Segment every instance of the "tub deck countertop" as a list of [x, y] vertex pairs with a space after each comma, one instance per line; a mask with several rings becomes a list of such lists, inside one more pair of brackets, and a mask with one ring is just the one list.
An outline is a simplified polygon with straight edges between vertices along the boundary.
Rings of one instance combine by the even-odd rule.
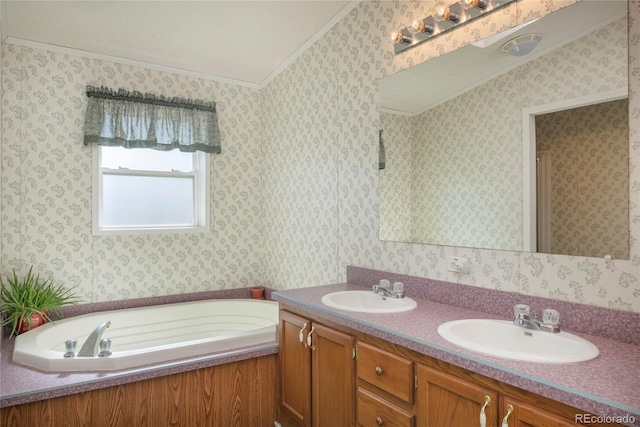
[[264, 344], [239, 348], [232, 351], [210, 354], [202, 356], [171, 361], [160, 364], [156, 364], [116, 371], [92, 372], [45, 372], [13, 363], [11, 359], [13, 348], [14, 339], [3, 338], [0, 357], [0, 408], [103, 388], [208, 367], [274, 354], [278, 353], [278, 342], [274, 341]]
[[331, 292], [351, 290], [363, 290], [362, 286], [351, 284], [332, 285], [297, 289], [273, 293], [272, 298], [282, 304], [320, 321], [325, 320], [371, 335], [449, 363], [592, 413], [601, 416], [632, 416], [636, 420], [630, 426], [640, 426], [640, 346], [605, 338], [567, 331], [585, 337], [600, 349], [600, 356], [590, 361], [572, 364], [544, 364], [520, 362], [479, 354], [453, 345], [440, 336], [437, 331], [438, 326], [445, 322], [460, 319], [487, 318], [501, 319], [494, 315], [409, 296], [418, 302], [418, 307], [412, 311], [390, 314], [374, 314], [342, 311], [330, 308], [321, 302], [322, 296]]
[[[79, 372], [46, 372], [24, 366], [13, 362], [12, 357], [15, 340], [5, 335], [0, 344], [0, 408], [62, 396], [153, 378], [274, 354], [278, 353], [278, 342], [275, 340], [260, 344], [192, 357], [173, 360], [166, 362], [113, 371]], [[246, 289], [234, 289], [232, 290], [215, 291], [118, 301], [65, 307], [65, 317], [101, 311], [211, 299], [225, 299], [248, 298], [250, 292]], [[272, 291], [268, 290], [267, 299]]]

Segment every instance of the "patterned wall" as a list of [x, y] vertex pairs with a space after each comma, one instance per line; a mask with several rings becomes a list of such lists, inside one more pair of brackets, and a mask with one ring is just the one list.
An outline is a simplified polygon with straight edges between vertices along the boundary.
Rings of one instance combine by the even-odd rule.
[[[22, 47], [3, 45], [2, 154], [2, 272], [35, 264], [40, 272], [79, 286], [87, 300], [99, 301], [240, 286], [259, 283], [284, 289], [345, 281], [347, 264], [610, 307], [640, 311], [639, 257], [637, 232], [640, 171], [635, 167], [640, 157], [640, 109], [631, 109], [631, 217], [634, 225], [630, 261], [601, 259], [386, 242], [378, 238], [378, 79], [570, 4], [575, 0], [524, 0], [396, 57], [388, 34], [427, 14], [435, 1], [364, 1], [262, 91]], [[82, 92], [86, 83], [116, 86], [164, 94], [214, 99], [219, 103], [224, 154], [211, 158], [214, 231], [209, 234], [93, 238], [90, 225], [90, 153], [79, 144], [84, 103]], [[640, 2], [631, 0], [630, 103], [636, 102], [639, 82]], [[468, 256], [473, 264], [469, 275], [446, 273], [446, 256]]]
[[481, 86], [419, 115], [414, 117], [413, 154], [414, 186], [412, 211], [413, 217], [412, 241], [435, 243], [447, 246], [455, 246], [518, 250], [522, 250], [522, 166], [521, 115], [518, 103], [520, 86], [508, 74], [492, 80]]
[[383, 130], [383, 139], [385, 148], [386, 160], [385, 169], [379, 172], [379, 215], [381, 219], [379, 234], [381, 240], [405, 241], [412, 241], [411, 229], [412, 225], [411, 193], [412, 189], [412, 151], [411, 147], [413, 118], [409, 116], [386, 113], [380, 113], [380, 125]]
[[265, 265], [266, 282], [271, 286], [286, 289], [333, 283], [338, 275], [336, 258], [338, 242], [336, 189], [338, 185], [335, 144], [337, 115], [334, 107], [337, 97], [335, 80], [325, 76], [332, 76], [336, 65], [336, 58], [328, 39], [321, 39], [306, 52], [282, 75], [278, 77], [263, 91], [264, 165], [264, 215], [265, 219], [264, 240], [268, 256]]
[[628, 103], [626, 99], [543, 115], [536, 117], [536, 137], [539, 150], [548, 151], [550, 159], [551, 189], [549, 197], [551, 202], [551, 252], [559, 254], [578, 254], [594, 257], [610, 255], [614, 258], [629, 259], [628, 174], [629, 163], [628, 154]]
[[[24, 272], [32, 265], [42, 275], [77, 287], [86, 302], [114, 300], [263, 284], [262, 263], [262, 214], [261, 98], [258, 90], [245, 88], [96, 60], [5, 44], [2, 51], [3, 114], [2, 119], [2, 271], [5, 275], [13, 269]], [[223, 154], [210, 157], [211, 181], [211, 232], [204, 234], [175, 234], [120, 236], [91, 236], [91, 149], [82, 145], [82, 129], [86, 104], [85, 88], [87, 84], [155, 93], [170, 97], [176, 96], [217, 101], [223, 150]]]

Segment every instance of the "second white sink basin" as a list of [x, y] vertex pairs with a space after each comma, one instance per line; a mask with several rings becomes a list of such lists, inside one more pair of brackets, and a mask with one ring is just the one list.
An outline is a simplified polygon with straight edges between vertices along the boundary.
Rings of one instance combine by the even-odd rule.
[[378, 313], [391, 313], [407, 311], [414, 309], [417, 305], [416, 301], [407, 297], [398, 299], [385, 297], [372, 291], [342, 291], [328, 294], [322, 297], [322, 303], [330, 307], [338, 309], [357, 312]]
[[590, 342], [578, 336], [566, 332], [554, 333], [522, 328], [513, 324], [513, 322], [487, 319], [464, 319], [444, 323], [438, 327], [438, 333], [449, 342], [473, 351], [498, 357], [529, 362], [546, 363], [572, 363], [590, 360], [598, 356], [599, 352], [598, 348]]

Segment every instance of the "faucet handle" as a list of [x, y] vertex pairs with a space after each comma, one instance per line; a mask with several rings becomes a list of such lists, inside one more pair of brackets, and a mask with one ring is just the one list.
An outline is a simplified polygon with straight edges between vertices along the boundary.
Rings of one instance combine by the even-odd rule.
[[522, 314], [529, 315], [530, 313], [530, 308], [528, 305], [522, 304], [516, 304], [514, 307], [514, 317], [518, 317], [518, 314]]
[[381, 279], [379, 282], [379, 286], [383, 288], [389, 289], [391, 288], [391, 284], [390, 280], [385, 279]]
[[392, 291], [394, 294], [401, 295], [403, 294], [403, 290], [404, 286], [402, 282], [394, 282], [392, 287]]
[[542, 320], [544, 324], [553, 325], [555, 325], [554, 326], [559, 324], [559, 320], [560, 314], [557, 310], [551, 309], [543, 309], [542, 312]]
[[64, 358], [71, 358], [76, 357], [76, 354], [77, 340], [73, 339], [72, 339], [65, 341], [65, 348], [66, 352], [63, 354]]
[[99, 350], [98, 357], [106, 357], [111, 355], [113, 353], [110, 351], [111, 343], [112, 343], [110, 339], [106, 338], [107, 339], [101, 339], [99, 343]]

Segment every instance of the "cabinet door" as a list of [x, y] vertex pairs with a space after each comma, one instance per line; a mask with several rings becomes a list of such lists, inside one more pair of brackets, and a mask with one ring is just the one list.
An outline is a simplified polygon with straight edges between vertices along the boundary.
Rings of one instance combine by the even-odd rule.
[[306, 338], [312, 323], [307, 319], [297, 316], [285, 311], [280, 311], [279, 347], [280, 369], [280, 407], [283, 415], [289, 418], [301, 427], [307, 427], [311, 425], [311, 359], [310, 351], [306, 345]]
[[509, 404], [514, 411], [506, 418], [506, 424], [510, 427], [571, 427], [576, 425], [572, 420], [570, 421], [565, 418], [549, 412], [543, 409], [519, 401], [509, 397], [504, 397], [501, 407], [501, 417], [507, 414]]
[[354, 341], [353, 337], [320, 324], [313, 323], [313, 332], [308, 333], [311, 337], [312, 369], [312, 414], [314, 427], [324, 427], [355, 426], [355, 366], [353, 357]]
[[481, 386], [441, 372], [425, 366], [418, 365], [417, 370], [418, 379], [417, 400], [417, 425], [421, 427], [447, 427], [480, 426], [480, 413], [485, 401], [487, 395], [490, 403], [485, 407], [486, 427], [497, 427], [498, 394], [493, 390]]

